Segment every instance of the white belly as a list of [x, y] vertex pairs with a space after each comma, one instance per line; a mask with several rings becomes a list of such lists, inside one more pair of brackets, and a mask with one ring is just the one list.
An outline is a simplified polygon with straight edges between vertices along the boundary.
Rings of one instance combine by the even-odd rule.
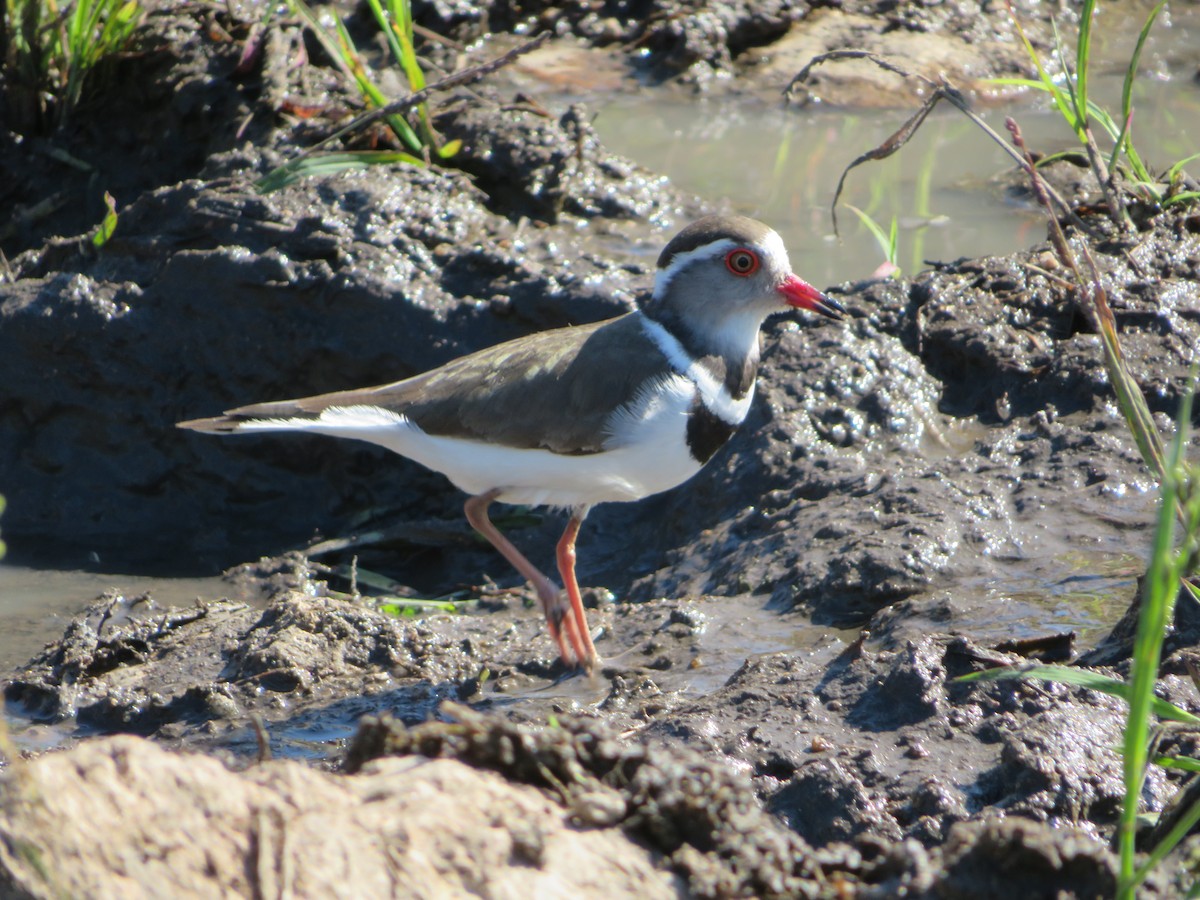
[[280, 419], [245, 422], [237, 429], [241, 432], [293, 430], [361, 440], [378, 444], [447, 476], [458, 488], [473, 495], [500, 488], [499, 499], [507, 503], [572, 507], [611, 501], [633, 501], [677, 486], [698, 472], [702, 465], [690, 454], [686, 440], [687, 414], [695, 396], [695, 386], [684, 377], [674, 376], [657, 385], [613, 416], [606, 450], [594, 454], [564, 455], [541, 449], [519, 449], [459, 438], [429, 435], [404, 416], [377, 407], [363, 406], [327, 408], [318, 419]]

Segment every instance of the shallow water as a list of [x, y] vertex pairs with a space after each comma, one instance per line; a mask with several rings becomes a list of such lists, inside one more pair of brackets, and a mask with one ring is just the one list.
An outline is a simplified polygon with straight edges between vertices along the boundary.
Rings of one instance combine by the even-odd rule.
[[48, 570], [0, 564], [0, 671], [8, 671], [27, 662], [44, 644], [61, 637], [68, 621], [94, 599], [109, 590], [115, 590], [131, 598], [147, 592], [159, 606], [189, 606], [201, 598], [212, 599], [229, 595], [229, 586], [221, 578], [169, 578], [68, 570]]
[[[885, 257], [878, 243], [847, 203], [864, 211], [886, 231], [895, 215], [898, 227], [898, 265], [909, 274], [928, 268], [927, 262], [1007, 254], [1044, 239], [1046, 227], [1039, 211], [1007, 197], [997, 177], [1012, 170], [1012, 160], [962, 114], [946, 106], [934, 112], [907, 146], [886, 160], [861, 164], [848, 175], [838, 209], [839, 236], [835, 235], [829, 208], [840, 173], [853, 159], [884, 142], [908, 117], [911, 110], [853, 112], [786, 108], [781, 103], [746, 97], [682, 103], [652, 92], [614, 97], [599, 113], [594, 124], [607, 147], [671, 178], [680, 187], [768, 222], [785, 237], [795, 271], [819, 287], [869, 278]], [[1194, 78], [1180, 77], [1170, 80], [1143, 79], [1136, 94], [1136, 145], [1153, 172], [1200, 150], [1200, 87]], [[1015, 117], [1031, 150], [1048, 153], [1072, 147], [1063, 119], [1036, 96], [1024, 104], [979, 112], [993, 129], [1004, 134], [1004, 116]], [[1119, 105], [1120, 77], [1099, 77], [1093, 87], [1103, 103]]]

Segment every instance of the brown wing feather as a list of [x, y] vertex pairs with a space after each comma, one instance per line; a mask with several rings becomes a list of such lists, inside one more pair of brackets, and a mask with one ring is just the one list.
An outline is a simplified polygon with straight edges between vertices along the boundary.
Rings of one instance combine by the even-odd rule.
[[222, 417], [181, 423], [180, 427], [209, 431], [231, 431], [247, 419], [313, 417], [333, 406], [375, 405], [405, 415], [430, 434], [468, 438], [521, 448], [541, 447], [558, 453], [590, 453], [602, 450], [606, 425], [613, 410], [634, 398], [642, 384], [668, 371], [662, 354], [645, 333], [637, 315], [627, 315], [604, 323], [543, 332], [487, 348], [405, 381], [364, 389], [337, 392], [288, 401], [261, 403], [230, 410]]

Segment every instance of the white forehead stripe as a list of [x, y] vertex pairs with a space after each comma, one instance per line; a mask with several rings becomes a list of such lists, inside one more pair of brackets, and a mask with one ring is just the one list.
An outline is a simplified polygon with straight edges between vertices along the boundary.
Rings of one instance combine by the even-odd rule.
[[761, 245], [768, 255], [776, 261], [784, 271], [791, 271], [790, 263], [785, 245], [780, 235], [774, 229], [768, 229], [767, 235], [763, 240]]
[[664, 268], [659, 270], [656, 275], [653, 295], [658, 298], [663, 295], [669, 283], [680, 270], [697, 260], [712, 258], [723, 254], [739, 246], [735, 241], [725, 238], [705, 244], [693, 250], [675, 254], [668, 265]]
[[734, 400], [724, 383], [717, 381], [710, 372], [693, 359], [684, 347], [664, 326], [643, 314], [639, 314], [645, 332], [667, 359], [673, 370], [694, 384], [705, 407], [724, 422], [731, 425], [738, 425], [745, 419], [754, 395], [754, 386], [742, 397]]
[[[695, 261], [716, 257], [745, 244], [725, 237], [688, 251], [674, 254], [666, 267], [658, 271], [655, 278], [654, 297], [661, 297], [677, 273], [682, 269]], [[776, 267], [785, 272], [791, 272], [790, 263], [785, 245], [779, 233], [769, 228], [759, 244], [767, 257], [775, 262]]]

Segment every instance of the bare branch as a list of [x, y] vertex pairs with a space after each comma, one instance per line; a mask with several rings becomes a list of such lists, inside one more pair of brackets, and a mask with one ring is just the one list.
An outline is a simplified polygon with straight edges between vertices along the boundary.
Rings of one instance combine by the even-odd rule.
[[477, 81], [510, 64], [520, 57], [542, 46], [551, 36], [550, 32], [544, 32], [533, 39], [485, 63], [459, 71], [428, 85], [423, 89], [393, 101], [382, 107], [366, 112], [335, 132], [303, 151], [288, 163], [293, 164], [348, 134], [358, 131], [382, 118], [406, 112], [426, 101], [431, 95]]
[[551, 36], [551, 32], [544, 32], [533, 39], [485, 63], [459, 71], [428, 85], [423, 89], [389, 103], [385, 106], [368, 112], [358, 117], [341, 130], [340, 134], [361, 129], [381, 118], [405, 112], [423, 103], [433, 94], [479, 80], [510, 64], [520, 57], [542, 46]]
[[[1031, 158], [1016, 149], [972, 110], [963, 94], [945, 78], [935, 81], [919, 73], [909, 73], [893, 62], [866, 50], [836, 50], [816, 56], [801, 69], [784, 90], [785, 99], [791, 100], [795, 89], [807, 81], [813, 69], [826, 62], [848, 59], [865, 59], [888, 71], [907, 79], [916, 78], [932, 90], [920, 108], [900, 128], [877, 147], [858, 157], [847, 166], [840, 177], [831, 206], [831, 216], [835, 233], [839, 233], [836, 208], [846, 177], [851, 170], [864, 162], [883, 159], [893, 154], [909, 141], [939, 101], [944, 100], [952, 104], [996, 143], [1021, 167], [1032, 177], [1033, 165]], [[1076, 227], [1086, 230], [1086, 226], [1063, 197], [1043, 180], [1039, 179], [1042, 189], [1061, 211]]]

